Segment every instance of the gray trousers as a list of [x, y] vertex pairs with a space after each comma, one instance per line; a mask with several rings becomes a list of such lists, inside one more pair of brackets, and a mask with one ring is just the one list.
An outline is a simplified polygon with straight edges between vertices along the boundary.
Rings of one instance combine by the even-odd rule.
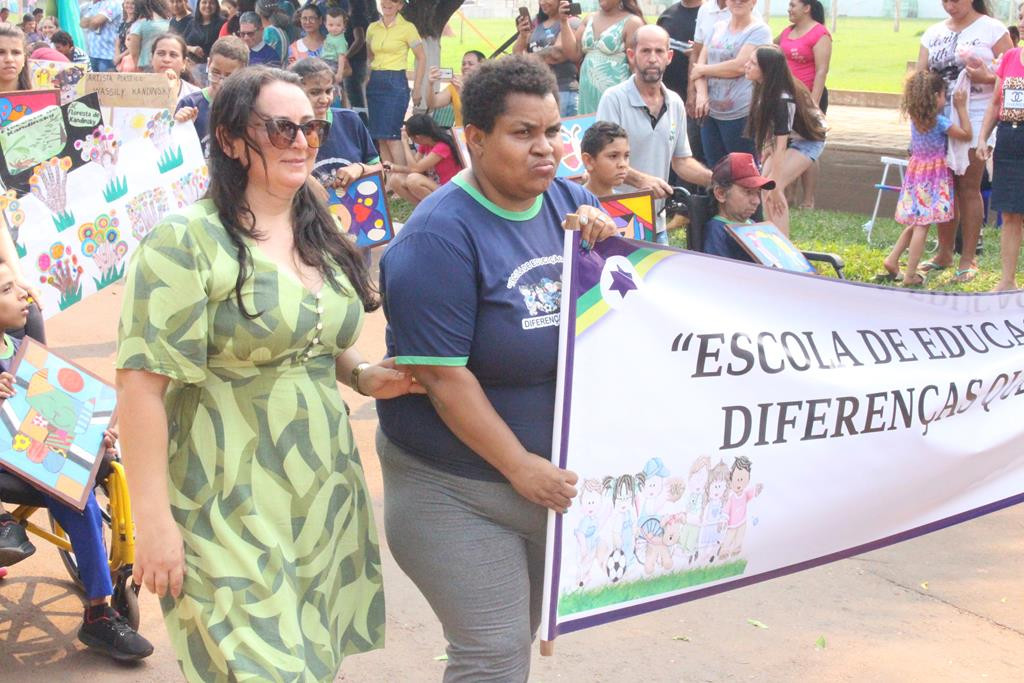
[[533, 638], [540, 623], [547, 510], [520, 497], [509, 484], [474, 480], [446, 473], [429, 465], [395, 445], [378, 428], [376, 443], [383, 474], [386, 538], [397, 563], [422, 592], [442, 624], [448, 644], [444, 683], [495, 681], [517, 683], [528, 679]]

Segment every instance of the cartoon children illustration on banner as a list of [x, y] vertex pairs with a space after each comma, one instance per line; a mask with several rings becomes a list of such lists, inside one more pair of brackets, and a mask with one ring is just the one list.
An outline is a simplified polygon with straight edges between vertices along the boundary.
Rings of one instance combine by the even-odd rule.
[[[763, 492], [763, 484], [751, 483], [752, 463], [747, 456], [737, 456], [730, 462], [700, 455], [685, 469], [668, 465], [662, 457], [651, 457], [641, 472], [582, 478], [578, 504], [569, 509], [567, 526], [575, 531], [562, 561], [564, 570], [574, 565], [574, 582], [565, 585], [559, 605], [559, 614], [572, 614], [652, 594], [683, 589], [743, 574], [747, 563], [742, 554], [753, 502]], [[673, 476], [673, 468], [684, 476]]]

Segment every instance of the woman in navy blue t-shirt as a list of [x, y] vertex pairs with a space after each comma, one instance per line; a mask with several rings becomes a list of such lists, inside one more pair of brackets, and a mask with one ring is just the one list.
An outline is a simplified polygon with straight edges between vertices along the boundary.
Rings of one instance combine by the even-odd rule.
[[541, 62], [517, 55], [481, 65], [467, 81], [461, 94], [471, 166], [422, 201], [384, 255], [381, 264], [381, 292], [388, 323], [388, 355], [410, 368], [428, 395], [379, 402], [378, 452], [384, 477], [386, 533], [395, 559], [425, 595], [441, 621], [449, 644], [445, 679], [525, 681], [529, 673], [530, 645], [540, 620], [547, 507], [564, 513], [575, 494], [576, 475], [550, 462], [557, 363], [564, 217], [577, 212], [585, 240], [592, 242], [616, 234], [611, 219], [601, 212], [596, 198], [580, 186], [554, 177], [562, 152], [557, 82]]

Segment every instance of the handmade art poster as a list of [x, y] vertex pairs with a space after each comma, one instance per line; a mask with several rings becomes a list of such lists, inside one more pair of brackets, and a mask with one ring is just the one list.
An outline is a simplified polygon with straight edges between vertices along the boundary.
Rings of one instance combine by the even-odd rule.
[[563, 146], [563, 154], [558, 168], [556, 172], [556, 177], [571, 178], [578, 178], [583, 176], [586, 171], [582, 158], [581, 144], [584, 133], [596, 122], [596, 113], [563, 118], [561, 122], [560, 138]]
[[83, 81], [88, 70], [88, 64], [68, 62], [58, 62], [42, 60], [28, 60], [28, 66], [31, 84], [33, 89], [45, 89], [56, 88], [60, 93], [61, 104], [66, 104], [84, 94]]
[[[567, 233], [560, 314], [560, 345], [552, 455], [555, 463], [578, 474], [577, 496], [565, 514], [549, 513], [542, 639], [689, 601], [878, 548], [1024, 501], [1024, 371], [1024, 297], [1017, 293], [958, 295], [885, 288], [775, 269], [642, 242], [611, 237], [584, 253], [577, 233]], [[623, 419], [608, 419], [608, 406], [643, 405]]]
[[116, 405], [116, 390], [96, 376], [27, 337], [22, 342], [9, 370], [15, 379], [15, 394], [0, 404], [0, 467], [22, 478], [43, 492], [83, 511], [94, 484], [96, 473], [102, 461], [104, 432], [114, 420]]
[[144, 73], [90, 72], [84, 75], [82, 88], [85, 93], [97, 92], [101, 108], [160, 108], [173, 110], [176, 104], [176, 87], [172, 87], [172, 83], [164, 73]]
[[33, 90], [6, 92], [0, 95], [0, 128], [4, 127], [11, 123], [16, 122], [29, 115], [52, 106], [60, 105], [60, 95], [58, 90], [54, 89], [46, 90]]
[[[596, 122], [596, 114], [588, 114], [579, 116], [562, 118], [559, 136], [559, 141], [562, 146], [562, 157], [556, 172], [556, 177], [573, 178], [582, 177], [586, 171], [582, 158], [582, 153], [580, 147], [584, 133]], [[452, 131], [463, 167], [467, 168], [471, 166], [471, 161], [463, 127], [452, 127]]]
[[328, 192], [328, 203], [330, 211], [341, 228], [355, 239], [355, 245], [360, 248], [381, 246], [394, 238], [394, 231], [386, 199], [383, 177], [379, 171], [364, 176], [351, 183], [347, 188], [331, 188]]
[[656, 237], [655, 218], [655, 208], [653, 194], [649, 191], [615, 195], [600, 198], [602, 208], [614, 221], [620, 236], [638, 240], [654, 241]]
[[0, 128], [0, 178], [4, 186], [20, 195], [31, 191], [32, 179], [72, 171], [87, 162], [75, 153], [76, 146], [89, 137], [102, 122], [97, 96], [92, 94], [59, 107], [51, 107], [30, 115]]
[[750, 224], [731, 224], [726, 226], [728, 233], [756, 262], [766, 266], [797, 272], [813, 273], [817, 271], [803, 254], [772, 222], [762, 222]]
[[143, 133], [122, 143], [120, 131], [101, 123], [64, 155], [43, 163], [34, 177], [29, 194], [19, 195], [11, 190], [0, 196], [0, 213], [13, 238], [26, 276], [38, 283], [45, 317], [53, 316], [119, 280], [134, 248], [166, 214], [194, 203], [206, 192], [209, 176], [193, 124], [176, 124], [165, 109], [145, 119]]
[[471, 160], [468, 149], [468, 145], [466, 139], [464, 127], [452, 127], [452, 133], [459, 155], [459, 160], [462, 167], [467, 168], [471, 166]]

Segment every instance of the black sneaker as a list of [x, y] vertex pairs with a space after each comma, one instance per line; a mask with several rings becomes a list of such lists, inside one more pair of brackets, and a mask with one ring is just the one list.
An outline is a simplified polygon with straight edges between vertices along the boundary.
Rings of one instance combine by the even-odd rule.
[[151, 643], [129, 626], [126, 619], [107, 604], [100, 616], [90, 619], [87, 610], [85, 619], [78, 633], [79, 640], [89, 647], [100, 651], [117, 660], [124, 661], [142, 659], [152, 654], [154, 649]]
[[23, 526], [9, 513], [1, 513], [0, 518], [0, 566], [10, 566], [25, 559], [33, 554], [37, 550], [30, 541]]

